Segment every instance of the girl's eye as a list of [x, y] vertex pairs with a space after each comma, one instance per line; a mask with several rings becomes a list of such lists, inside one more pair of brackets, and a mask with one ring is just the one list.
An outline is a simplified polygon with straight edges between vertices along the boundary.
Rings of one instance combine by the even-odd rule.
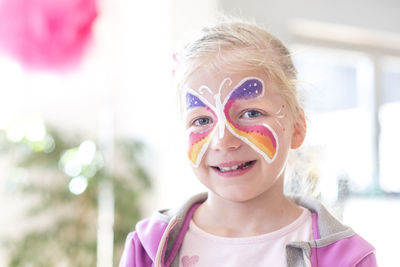
[[211, 123], [211, 119], [206, 117], [201, 117], [203, 118], [199, 118], [193, 121], [193, 125], [196, 126], [203, 126], [207, 125]]
[[249, 119], [257, 118], [257, 117], [261, 116], [261, 112], [260, 112], [256, 110], [247, 110], [249, 111], [245, 111], [242, 115], [242, 118]]

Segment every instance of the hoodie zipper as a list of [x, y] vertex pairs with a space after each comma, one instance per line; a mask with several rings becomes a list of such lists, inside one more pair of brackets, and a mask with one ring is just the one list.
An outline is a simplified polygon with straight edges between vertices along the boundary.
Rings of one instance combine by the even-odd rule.
[[178, 223], [178, 217], [176, 216], [174, 216], [170, 221], [160, 241], [160, 243], [157, 250], [156, 257], [154, 263], [154, 267], [163, 267], [162, 262], [163, 264], [163, 258], [165, 251], [167, 243], [168, 238], [171, 232]]

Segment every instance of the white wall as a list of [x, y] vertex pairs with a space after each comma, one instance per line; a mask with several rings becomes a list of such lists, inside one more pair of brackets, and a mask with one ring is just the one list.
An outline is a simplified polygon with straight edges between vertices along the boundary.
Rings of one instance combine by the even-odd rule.
[[395, 0], [385, 0], [381, 1], [369, 0], [355, 0], [351, 1], [341, 0], [332, 1], [326, 0], [305, 0], [301, 1], [283, 0], [276, 1], [272, 0], [250, 0], [246, 1], [236, 0], [219, 0], [219, 6], [221, 10], [231, 14], [241, 14], [243, 17], [253, 19], [267, 27], [273, 33], [287, 42], [290, 38], [290, 34], [288, 30], [289, 23], [294, 19], [306, 19], [329, 23], [335, 23], [364, 28], [374, 30], [378, 30], [387, 32], [400, 33], [400, 21], [399, 17], [400, 7], [400, 2]]

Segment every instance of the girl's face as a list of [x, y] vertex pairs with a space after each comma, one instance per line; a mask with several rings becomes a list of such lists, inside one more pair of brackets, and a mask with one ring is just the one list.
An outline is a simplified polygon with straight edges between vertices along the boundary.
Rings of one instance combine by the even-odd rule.
[[229, 74], [223, 71], [213, 71], [208, 68], [202, 68], [189, 77], [185, 84], [186, 110], [185, 117], [188, 140], [188, 157], [199, 180], [213, 192], [227, 200], [243, 202], [257, 197], [274, 189], [282, 191], [283, 172], [289, 149], [299, 147], [304, 139], [305, 131], [304, 119], [295, 122], [289, 111], [288, 104], [279, 92], [278, 86], [261, 71], [244, 72]]

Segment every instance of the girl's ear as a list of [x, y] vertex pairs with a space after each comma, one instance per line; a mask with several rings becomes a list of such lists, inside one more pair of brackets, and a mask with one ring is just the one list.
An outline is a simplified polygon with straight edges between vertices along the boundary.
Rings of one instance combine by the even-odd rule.
[[295, 118], [293, 131], [291, 143], [291, 149], [295, 149], [299, 148], [302, 144], [305, 138], [307, 129], [307, 126], [303, 109], [299, 109], [296, 118]]

